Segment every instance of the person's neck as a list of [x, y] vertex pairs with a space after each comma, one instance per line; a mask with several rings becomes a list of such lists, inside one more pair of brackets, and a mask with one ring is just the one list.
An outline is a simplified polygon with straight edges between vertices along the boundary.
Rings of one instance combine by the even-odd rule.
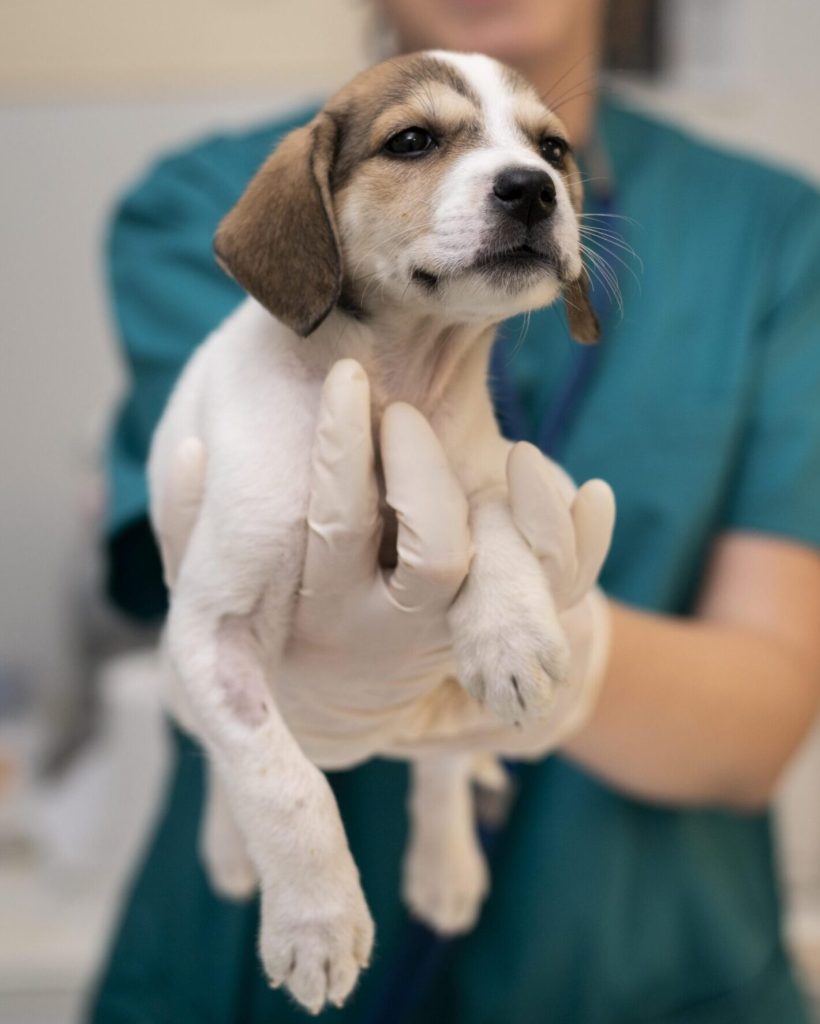
[[533, 84], [548, 107], [559, 116], [566, 127], [570, 142], [576, 150], [582, 150], [589, 141], [594, 127], [598, 88], [598, 63], [596, 54], [589, 54], [570, 62], [541, 62], [532, 69], [521, 67], [520, 69]]
[[602, 45], [602, 26], [600, 18], [590, 10], [589, 21], [576, 25], [573, 38], [563, 41], [559, 49], [538, 55], [535, 60], [518, 62], [517, 67], [533, 84], [546, 104], [560, 117], [566, 127], [572, 146], [581, 151], [590, 140], [594, 128]]

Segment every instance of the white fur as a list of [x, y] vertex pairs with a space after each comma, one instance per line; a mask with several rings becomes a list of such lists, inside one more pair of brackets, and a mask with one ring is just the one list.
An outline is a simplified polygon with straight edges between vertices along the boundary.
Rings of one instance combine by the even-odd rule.
[[[490, 188], [490, 183], [499, 171], [512, 165], [546, 171], [552, 179], [558, 196], [557, 208], [551, 222], [554, 239], [571, 258], [572, 277], [581, 272], [578, 223], [572, 209], [564, 178], [536, 155], [517, 127], [515, 111], [521, 100], [504, 87], [502, 72], [497, 62], [483, 55], [449, 53], [436, 50], [435, 56], [453, 65], [461, 73], [481, 99], [486, 131], [490, 140], [490, 146], [477, 149], [458, 162], [439, 186], [437, 236], [446, 252], [446, 239], [451, 239], [451, 248], [457, 252], [461, 246], [477, 247], [480, 239], [474, 234], [480, 226], [470, 215]], [[556, 299], [558, 291], [557, 285], [552, 294], [539, 300], [534, 296], [534, 305], [544, 305]]]
[[[495, 320], [555, 299], [560, 285], [551, 277], [520, 293], [496, 293], [476, 280], [450, 284], [435, 302], [413, 287], [406, 302], [409, 266], [423, 257], [443, 264], [471, 256], [484, 229], [474, 199], [501, 166], [545, 165], [518, 137], [499, 70], [488, 58], [442, 55], [459, 69], [482, 97], [491, 146], [461, 158], [437, 188], [435, 227], [421, 248], [393, 260], [378, 240], [362, 238], [362, 221], [373, 221], [355, 200], [338, 217], [346, 256], [379, 277], [372, 316], [360, 324], [336, 310], [308, 340], [300, 339], [249, 298], [197, 351], [182, 375], [154, 438], [149, 465], [152, 517], [159, 534], [171, 459], [184, 438], [199, 436], [207, 449], [207, 484], [198, 520], [180, 569], [168, 622], [167, 643], [176, 678], [176, 712], [205, 744], [217, 772], [202, 839], [203, 855], [221, 892], [247, 894], [257, 876], [262, 894], [261, 954], [271, 983], [284, 984], [310, 1010], [345, 999], [371, 952], [373, 928], [335, 802], [320, 767], [351, 764], [376, 754], [389, 754], [399, 737], [388, 719], [374, 732], [353, 735], [341, 729], [335, 750], [317, 752], [303, 724], [306, 707], [324, 706], [311, 678], [289, 678], [280, 665], [303, 560], [310, 454], [322, 382], [331, 365], [342, 355], [356, 357], [370, 376], [375, 417], [396, 398], [411, 402], [428, 416], [469, 499], [475, 556], [469, 577], [450, 613], [458, 675], [464, 686], [508, 722], [543, 714], [567, 666], [567, 648], [541, 567], [512, 522], [506, 496], [507, 443], [499, 436], [484, 380]], [[471, 927], [487, 887], [487, 869], [474, 835], [467, 763], [460, 757], [417, 765], [412, 810], [413, 836], [405, 868], [405, 896], [414, 912], [445, 933]], [[556, 174], [560, 242], [568, 258], [578, 259], [578, 231], [561, 176]], [[327, 730], [333, 734], [333, 712], [328, 708]]]

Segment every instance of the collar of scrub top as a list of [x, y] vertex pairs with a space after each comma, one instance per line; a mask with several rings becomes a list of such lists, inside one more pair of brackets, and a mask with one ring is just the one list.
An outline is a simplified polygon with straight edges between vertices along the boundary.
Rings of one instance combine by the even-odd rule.
[[[388, 967], [386, 980], [375, 1002], [363, 1018], [366, 1024], [408, 1024], [429, 991], [454, 941], [440, 936], [418, 921], [409, 921], [404, 928], [393, 963]], [[543, 415], [537, 431], [537, 446], [548, 455], [554, 453], [583, 397], [597, 361], [601, 341], [596, 345], [575, 345], [570, 370], [553, 405]], [[491, 356], [490, 381], [498, 418], [505, 436], [516, 440], [528, 437], [529, 425], [507, 369], [512, 354], [512, 342], [502, 329]], [[596, 138], [585, 150], [582, 166], [588, 176], [587, 205], [594, 214], [610, 215], [607, 228], [617, 233], [612, 175], [608, 155], [600, 139]], [[500, 797], [486, 792], [487, 801], [477, 807], [478, 833], [484, 853], [490, 861], [503, 832], [520, 784], [520, 764], [505, 761], [511, 783]], [[604, 336], [611, 322], [614, 303], [612, 293], [593, 279], [590, 294]]]
[[[549, 457], [555, 454], [586, 391], [599, 357], [601, 342], [593, 345], [575, 345], [568, 374], [553, 402], [543, 413], [532, 441]], [[512, 440], [526, 439], [531, 433], [531, 426], [509, 371], [514, 345], [509, 332], [502, 326], [491, 355], [489, 379], [497, 416], [504, 436]], [[587, 210], [595, 217], [606, 218], [606, 229], [616, 236], [620, 234], [614, 208], [614, 182], [610, 159], [599, 137], [584, 152], [583, 169], [588, 173]], [[604, 286], [600, 278], [590, 275], [590, 297], [604, 335], [611, 324], [614, 307], [613, 290]], [[617, 246], [621, 240], [615, 237], [614, 241]]]

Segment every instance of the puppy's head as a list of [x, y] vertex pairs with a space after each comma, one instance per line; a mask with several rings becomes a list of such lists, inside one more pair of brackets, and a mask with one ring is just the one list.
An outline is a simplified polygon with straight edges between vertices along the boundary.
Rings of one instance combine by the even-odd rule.
[[598, 340], [598, 324], [588, 298], [580, 252], [578, 220], [582, 199], [581, 181], [562, 124], [520, 75], [486, 57], [433, 51], [392, 59], [363, 73], [337, 94], [311, 123], [288, 136], [259, 171], [217, 232], [215, 248], [219, 263], [256, 299], [299, 334], [310, 335], [338, 303], [362, 316], [380, 306], [429, 310], [453, 321], [498, 319], [551, 303], [564, 290], [571, 332], [581, 342]]

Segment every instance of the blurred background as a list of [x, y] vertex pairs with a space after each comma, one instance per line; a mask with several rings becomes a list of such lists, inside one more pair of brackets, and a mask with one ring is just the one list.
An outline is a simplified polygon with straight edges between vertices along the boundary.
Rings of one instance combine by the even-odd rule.
[[[160, 153], [212, 130], [245, 125], [331, 91], [374, 56], [378, 43], [363, 0], [5, 0], [0, 7], [0, 225], [0, 855], [0, 1022], [67, 1024], [78, 1019], [83, 993], [95, 970], [129, 866], [140, 848], [161, 791], [167, 753], [155, 683], [152, 634], [123, 621], [102, 599], [97, 534], [104, 494], [100, 466], [101, 439], [123, 380], [106, 306], [101, 250], [106, 220], [116, 196]], [[617, 21], [608, 45], [611, 86], [700, 133], [794, 167], [820, 182], [819, 67], [820, 7], [814, 0], [616, 0]], [[779, 810], [789, 912], [786, 928], [820, 1007], [820, 741], [815, 733], [784, 788]]]

